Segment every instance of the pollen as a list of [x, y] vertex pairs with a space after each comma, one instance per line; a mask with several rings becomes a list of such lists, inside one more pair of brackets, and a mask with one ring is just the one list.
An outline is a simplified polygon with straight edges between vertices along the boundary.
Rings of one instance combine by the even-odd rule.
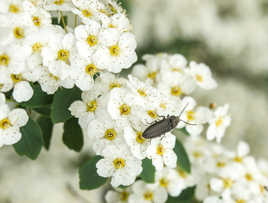
[[64, 0], [55, 0], [54, 3], [56, 5], [62, 5], [64, 2]]
[[170, 69], [172, 70], [170, 71], [175, 72], [180, 72], [181, 74], [182, 70], [182, 69], [178, 67], [174, 67]]
[[142, 132], [138, 131], [136, 134], [136, 142], [140, 144], [143, 144], [145, 140], [142, 136]]
[[34, 43], [32, 47], [32, 51], [35, 53], [40, 52], [43, 46], [40, 42], [35, 42], [37, 43]]
[[146, 191], [144, 194], [144, 199], [148, 201], [152, 201], [153, 199], [153, 193], [150, 191]]
[[0, 129], [3, 129], [4, 130], [12, 126], [12, 125], [8, 118], [3, 118], [5, 119], [0, 120]]
[[147, 78], [152, 79], [150, 80], [155, 80], [157, 75], [157, 74], [156, 70], [155, 72], [150, 72], [147, 74]]
[[196, 74], [196, 76], [195, 76], [197, 81], [199, 82], [203, 82], [203, 78], [200, 74]]
[[164, 148], [162, 144], [159, 144], [157, 147], [156, 151], [158, 155], [162, 156], [164, 153]]
[[120, 169], [125, 167], [125, 160], [121, 158], [117, 158], [113, 160], [113, 162], [115, 169]]
[[216, 104], [214, 103], [210, 103], [209, 106], [210, 109], [215, 109], [216, 108]]
[[177, 170], [180, 177], [184, 178], [183, 179], [187, 178], [187, 174], [180, 168], [177, 169]]
[[265, 191], [265, 187], [263, 185], [259, 185], [260, 191], [262, 193], [266, 192]]
[[187, 120], [189, 121], [191, 121], [195, 120], [195, 112], [191, 111], [187, 111]]
[[67, 62], [69, 58], [69, 51], [65, 49], [60, 49], [58, 52], [58, 56], [57, 59], [59, 60], [63, 60], [61, 61]]
[[182, 91], [180, 87], [178, 86], [174, 86], [172, 87], [171, 88], [170, 93], [172, 94], [170, 95], [176, 96], [180, 96], [182, 93]]
[[15, 37], [15, 38], [20, 39], [24, 38], [24, 29], [20, 27], [15, 27], [13, 31], [13, 33]]
[[233, 183], [233, 181], [232, 180], [228, 178], [224, 178], [223, 180], [222, 178], [224, 188], [227, 189], [232, 187]]
[[129, 107], [127, 104], [122, 104], [120, 107], [120, 115], [129, 115], [131, 111], [130, 105]]
[[16, 5], [14, 4], [10, 4], [9, 8], [9, 12], [14, 13], [16, 13], [20, 12], [20, 8]]
[[129, 195], [129, 193], [125, 191], [124, 191], [120, 193], [120, 200], [124, 202], [124, 201], [127, 202]]
[[87, 18], [93, 17], [91, 16], [93, 15], [91, 11], [87, 9], [83, 9], [85, 10], [82, 10], [82, 15]]
[[113, 56], [119, 56], [120, 52], [120, 47], [118, 45], [114, 45], [110, 47], [109, 46], [110, 54]]
[[242, 163], [243, 162], [243, 158], [241, 157], [237, 156], [232, 160], [239, 163]]
[[162, 103], [161, 102], [159, 106], [161, 107], [159, 108], [166, 109], [167, 108], [166, 104]]
[[216, 127], [218, 127], [222, 125], [223, 121], [224, 120], [220, 117], [215, 123]]
[[204, 155], [202, 153], [198, 151], [194, 151], [193, 154], [193, 156], [197, 159], [202, 157]]
[[162, 187], [166, 188], [168, 186], [169, 182], [166, 178], [161, 178], [159, 181], [159, 185]]
[[242, 199], [238, 199], [237, 201], [236, 199], [236, 203], [246, 203], [246, 201]]
[[94, 76], [98, 71], [97, 67], [93, 64], [89, 64], [85, 67], [85, 71], [88, 75], [93, 76]]
[[38, 16], [34, 16], [33, 15], [32, 20], [35, 26], [39, 27], [41, 24], [41, 20]]
[[98, 42], [98, 40], [96, 36], [94, 35], [89, 35], [86, 40], [89, 46], [91, 47], [95, 46]]
[[3, 88], [4, 84], [0, 83], [0, 90]]
[[110, 90], [114, 88], [120, 88], [122, 85], [118, 82], [111, 82], [109, 86]]
[[158, 117], [156, 112], [152, 110], [148, 110], [147, 113], [151, 118], [156, 119]]
[[226, 163], [224, 162], [219, 162], [221, 161], [217, 162], [216, 166], [219, 168], [222, 168], [226, 166]]
[[96, 100], [92, 100], [94, 101], [90, 101], [87, 105], [87, 111], [90, 112], [95, 112], [96, 108], [97, 108], [97, 104]]
[[115, 139], [117, 135], [116, 131], [114, 130], [116, 129], [110, 128], [112, 129], [108, 129], [106, 130], [104, 138], [111, 141]]
[[23, 79], [21, 74], [11, 74], [10, 76], [14, 84], [15, 82], [15, 84], [21, 81], [23, 80], [21, 79]]
[[55, 80], [56, 81], [60, 80], [58, 79], [60, 78], [56, 76], [50, 73], [49, 72], [49, 76], [50, 78]]
[[246, 175], [245, 173], [245, 177], [247, 181], [253, 181], [253, 178], [251, 174], [247, 173]]
[[145, 97], [147, 96], [146, 92], [144, 90], [140, 89], [138, 89], [137, 92], [138, 92], [140, 96]]
[[8, 66], [10, 58], [9, 57], [7, 54], [3, 54], [1, 55], [0, 56], [0, 66]]

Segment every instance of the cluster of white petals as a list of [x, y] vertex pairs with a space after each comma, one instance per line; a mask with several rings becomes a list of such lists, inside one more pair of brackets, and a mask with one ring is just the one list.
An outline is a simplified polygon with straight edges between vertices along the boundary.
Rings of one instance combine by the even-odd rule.
[[7, 105], [6, 99], [4, 94], [0, 93], [0, 148], [4, 145], [12, 145], [16, 143], [21, 139], [21, 135], [20, 128], [24, 126], [25, 126], [28, 121], [28, 116], [25, 110], [20, 108], [12, 109]]
[[[112, 0], [98, 1], [100, 0], [48, 0], [44, 1], [24, 0], [1, 0], [0, 7], [0, 92], [7, 92], [13, 89], [13, 98], [18, 102], [28, 101], [33, 95], [33, 91], [30, 83], [39, 83], [43, 91], [49, 94], [54, 94], [59, 87], [71, 88], [75, 85], [85, 92], [93, 87], [95, 74], [99, 72], [109, 72], [118, 73], [124, 68], [128, 68], [138, 59], [135, 52], [136, 46], [136, 41], [134, 36], [131, 32], [131, 26], [124, 12], [116, 2]], [[57, 12], [62, 23], [62, 27], [58, 25], [52, 24], [52, 12]], [[71, 27], [63, 20], [68, 11], [74, 19], [75, 25]]]

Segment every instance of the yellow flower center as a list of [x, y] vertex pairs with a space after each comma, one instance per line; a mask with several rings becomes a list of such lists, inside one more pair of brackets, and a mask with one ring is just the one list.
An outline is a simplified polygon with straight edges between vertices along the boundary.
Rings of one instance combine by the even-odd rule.
[[21, 79], [23, 79], [21, 74], [11, 74], [10, 76], [13, 82], [13, 83], [17, 83], [21, 81], [23, 80]]
[[228, 178], [224, 178], [223, 180], [222, 178], [223, 184], [225, 189], [231, 188], [233, 184], [233, 181], [232, 180]]
[[43, 46], [41, 43], [37, 42], [35, 43], [34, 43], [32, 47], [32, 51], [35, 53], [40, 52]]
[[109, 48], [110, 50], [110, 54], [113, 56], [119, 56], [120, 53], [120, 49], [118, 45], [114, 45]]
[[147, 78], [152, 79], [150, 80], [155, 80], [157, 75], [157, 72], [150, 72], [147, 74]]
[[171, 88], [170, 93], [172, 94], [170, 95], [176, 96], [180, 96], [182, 93], [182, 91], [180, 87], [178, 86], [174, 86], [172, 87]]
[[202, 153], [198, 151], [194, 151], [193, 154], [193, 156], [197, 159], [203, 156], [203, 154]]
[[130, 105], [129, 107], [127, 104], [122, 104], [120, 107], [120, 115], [129, 115], [131, 111]]
[[108, 129], [106, 130], [104, 138], [110, 140], [110, 141], [115, 139], [117, 135], [116, 131], [114, 130], [116, 129], [110, 128], [112, 129]]
[[182, 72], [182, 69], [178, 67], [175, 67], [170, 69], [172, 70], [170, 71], [175, 72]]
[[24, 38], [24, 29], [20, 27], [15, 27], [13, 31], [13, 33], [15, 37], [15, 38], [20, 39]]
[[265, 187], [263, 185], [259, 185], [260, 191], [262, 193], [266, 192], [265, 191]]
[[140, 131], [136, 133], [136, 141], [141, 144], [143, 144], [145, 140], [142, 136], [142, 131], [141, 133]]
[[1, 120], [0, 123], [0, 128], [4, 130], [12, 126], [12, 125], [8, 118], [5, 118]]
[[237, 156], [233, 159], [235, 162], [242, 163], [243, 162], [243, 158], [238, 156]]
[[110, 28], [116, 28], [116, 26], [110, 23], [108, 26]]
[[58, 79], [60, 78], [56, 76], [50, 73], [49, 72], [49, 77], [55, 80], [56, 81], [60, 80]]
[[17, 13], [21, 11], [20, 10], [18, 6], [14, 4], [10, 4], [9, 8], [9, 12], [13, 13]]
[[85, 67], [85, 71], [88, 75], [93, 76], [98, 72], [98, 69], [97, 68], [94, 64], [90, 64]]
[[124, 191], [120, 193], [120, 200], [123, 201], [127, 201], [129, 196], [129, 193], [125, 191]]
[[221, 168], [225, 167], [226, 163], [224, 162], [219, 162], [221, 161], [217, 162], [216, 166], [220, 168]]
[[164, 153], [164, 148], [162, 144], [160, 144], [157, 146], [157, 150], [156, 151], [158, 155], [162, 156]]
[[4, 84], [0, 83], [0, 90], [3, 88]]
[[67, 62], [69, 58], [69, 51], [65, 49], [62, 49], [58, 51], [58, 55], [57, 59], [60, 60], [65, 61], [63, 62]]
[[148, 201], [152, 201], [153, 199], [153, 193], [150, 191], [146, 191], [144, 194], [144, 199]]
[[115, 169], [120, 169], [125, 167], [125, 160], [121, 158], [117, 158], [113, 160], [113, 162]]
[[116, 88], [120, 88], [121, 86], [121, 84], [117, 82], [111, 82], [109, 86], [110, 89]]
[[251, 174], [247, 173], [246, 175], [245, 173], [245, 177], [247, 181], [253, 181], [253, 178]]
[[163, 109], [166, 109], [167, 108], [166, 104], [162, 103], [161, 102], [159, 106]]
[[92, 100], [94, 101], [90, 101], [87, 105], [87, 111], [90, 112], [95, 112], [96, 108], [97, 108], [97, 104], [96, 100]]
[[145, 91], [141, 89], [138, 89], [137, 92], [138, 92], [140, 96], [146, 97], [147, 95]]
[[85, 10], [82, 10], [82, 15], [87, 18], [91, 17], [92, 15], [91, 11], [87, 9], [83, 9]]
[[220, 117], [215, 123], [216, 127], [220, 127], [218, 126], [222, 125], [223, 121], [224, 120]]
[[156, 112], [152, 110], [148, 110], [147, 113], [151, 118], [156, 119], [157, 117], [157, 113]]
[[187, 111], [187, 117], [188, 121], [191, 121], [195, 120], [195, 112], [191, 111]]
[[203, 82], [203, 77], [201, 75], [197, 74], [196, 75], [196, 80], [199, 82]]
[[166, 178], [161, 178], [159, 181], [159, 185], [162, 187], [166, 188], [168, 186], [169, 182]]
[[0, 56], [0, 66], [8, 66], [9, 62], [9, 56], [7, 54], [3, 54], [1, 55]]
[[187, 175], [182, 169], [178, 168], [178, 171], [177, 169], [179, 176], [180, 174], [180, 178], [181, 176], [184, 180], [187, 176]]
[[238, 199], [237, 201], [236, 199], [236, 203], [246, 203], [246, 201], [242, 199]]
[[34, 16], [33, 15], [32, 20], [35, 26], [39, 27], [41, 24], [41, 20], [38, 16]]
[[89, 46], [93, 47], [94, 46], [98, 43], [98, 41], [97, 37], [93, 35], [89, 35], [86, 40]]
[[62, 5], [64, 2], [64, 0], [55, 0], [54, 3], [54, 4], [58, 5]]

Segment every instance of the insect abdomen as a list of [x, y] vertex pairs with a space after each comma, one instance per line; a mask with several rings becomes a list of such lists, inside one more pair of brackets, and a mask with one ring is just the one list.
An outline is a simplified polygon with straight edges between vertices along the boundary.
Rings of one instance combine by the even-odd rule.
[[149, 139], [157, 137], [159, 137], [167, 132], [168, 132], [173, 129], [171, 122], [172, 121], [168, 118], [166, 118], [162, 120], [157, 122], [150, 126], [146, 129], [145, 130], [142, 135], [145, 139]]

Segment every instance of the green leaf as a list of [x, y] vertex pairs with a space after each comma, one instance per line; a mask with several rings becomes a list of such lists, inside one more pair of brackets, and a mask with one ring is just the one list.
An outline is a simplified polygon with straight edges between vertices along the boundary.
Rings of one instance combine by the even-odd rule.
[[51, 110], [50, 106], [43, 106], [45, 107], [36, 108], [32, 109], [43, 116], [50, 117], [51, 111]]
[[52, 136], [53, 124], [50, 118], [49, 118], [42, 116], [40, 117], [39, 117], [37, 121], [42, 131], [43, 138], [44, 142], [44, 147], [48, 150], [49, 150], [51, 138]]
[[39, 84], [33, 84], [31, 85], [32, 87], [34, 92], [33, 96], [29, 101], [20, 103], [20, 105], [24, 106], [25, 107], [35, 108], [42, 107], [46, 105], [51, 104], [53, 97], [52, 95], [48, 95], [47, 93], [43, 92]]
[[191, 187], [189, 187], [183, 190], [179, 196], [177, 197], [173, 197], [169, 196], [167, 202], [165, 203], [193, 203], [194, 196], [195, 190], [195, 186]]
[[55, 25], [59, 25], [58, 18], [59, 17], [52, 17], [52, 24]]
[[84, 142], [83, 141], [83, 135], [82, 130], [79, 124], [78, 123], [78, 119], [76, 118], [72, 118], [70, 119], [64, 123], [64, 127], [63, 140], [64, 144], [69, 148], [78, 152], [81, 151]]
[[177, 165], [183, 170], [189, 173], [191, 172], [191, 164], [188, 157], [187, 153], [182, 143], [178, 140], [176, 140], [176, 142], [175, 146], [174, 151], [176, 154], [178, 158], [177, 161]]
[[21, 140], [17, 143], [13, 145], [16, 152], [21, 156], [25, 155], [31, 159], [33, 160], [37, 159], [38, 156], [41, 150], [43, 144], [42, 133], [42, 132], [38, 124], [30, 118], [29, 117], [28, 123], [20, 129], [22, 136]]
[[142, 159], [142, 167], [143, 169], [140, 175], [141, 179], [146, 182], [149, 183], [154, 183], [155, 179], [155, 168], [152, 163], [152, 160], [151, 160], [147, 158], [146, 157], [143, 161]]
[[80, 189], [86, 190], [90, 190], [95, 189], [106, 183], [107, 178], [101, 177], [97, 174], [96, 163], [103, 157], [99, 156], [95, 156], [80, 167], [79, 172], [79, 180]]
[[70, 112], [68, 109], [73, 102], [81, 99], [81, 90], [76, 87], [75, 87], [71, 89], [66, 89], [62, 88], [57, 91], [54, 96], [53, 102], [51, 108], [51, 114], [52, 122], [55, 123], [64, 122], [72, 117]]
[[176, 136], [182, 136], [180, 135], [190, 136], [190, 135], [186, 129], [184, 128], [176, 128], [172, 131], [172, 135], [173, 134]]

